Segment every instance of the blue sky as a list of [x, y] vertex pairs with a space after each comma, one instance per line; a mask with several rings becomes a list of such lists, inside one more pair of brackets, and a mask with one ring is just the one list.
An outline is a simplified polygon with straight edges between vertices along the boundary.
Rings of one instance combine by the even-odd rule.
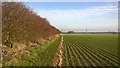
[[116, 21], [118, 21], [117, 17], [118, 19], [117, 8], [117, 2], [29, 2], [24, 4], [29, 7], [35, 12], [42, 17], [47, 18], [50, 23], [50, 24], [54, 26], [62, 31], [67, 31], [72, 30], [77, 31], [81, 31], [81, 32], [86, 30], [87, 28], [89, 32], [90, 31], [117, 31], [118, 27], [116, 26], [118, 26], [118, 22]]
[[[17, 1], [30, 2], [118, 2], [120, 0], [19, 0]], [[9, 0], [9, 1], [10, 1], [11, 0]], [[16, 1], [18, 0], [15, 0]], [[12, 1], [13, 1], [13, 0], [12, 0]]]
[[[71, 9], [81, 9], [90, 7], [95, 6], [103, 6], [107, 4], [110, 4], [112, 2], [29, 2], [25, 4], [33, 8], [47, 9], [51, 10], [49, 9], [55, 9], [53, 10], [58, 9], [62, 10]], [[117, 5], [113, 2], [112, 3], [113, 5]]]

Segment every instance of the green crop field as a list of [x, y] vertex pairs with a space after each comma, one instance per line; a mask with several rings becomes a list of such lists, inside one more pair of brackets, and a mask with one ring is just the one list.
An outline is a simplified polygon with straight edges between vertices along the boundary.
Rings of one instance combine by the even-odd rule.
[[63, 60], [64, 60], [63, 62], [65, 66], [118, 66], [119, 64], [119, 62], [118, 62], [120, 59], [118, 59], [118, 35], [116, 34], [65, 34], [63, 35], [64, 39], [64, 51]]
[[[8, 62], [5, 63], [6, 66], [38, 66], [53, 66], [54, 61], [55, 61], [54, 59], [56, 55], [56, 53], [59, 54], [59, 52], [57, 53], [60, 49], [58, 49], [60, 43], [62, 38], [61, 37], [63, 36], [63, 45], [62, 62], [62, 66], [116, 66], [120, 65], [120, 63], [117, 61], [120, 61], [120, 59], [118, 59], [118, 35], [116, 34], [63, 34], [62, 36], [58, 37], [53, 40], [53, 42], [49, 41], [49, 42], [36, 48], [30, 49], [25, 53], [21, 59], [14, 58], [12, 61]], [[57, 58], [58, 59], [59, 59], [58, 55]]]

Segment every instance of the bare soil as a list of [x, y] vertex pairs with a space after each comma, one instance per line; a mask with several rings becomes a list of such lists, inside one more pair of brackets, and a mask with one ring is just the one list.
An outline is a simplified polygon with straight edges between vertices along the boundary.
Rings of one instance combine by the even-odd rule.
[[63, 44], [64, 40], [63, 39], [63, 35], [61, 38], [61, 41], [57, 49], [55, 58], [54, 59], [53, 65], [56, 66], [63, 66], [63, 57], [62, 59], [63, 55], [63, 48], [64, 50]]

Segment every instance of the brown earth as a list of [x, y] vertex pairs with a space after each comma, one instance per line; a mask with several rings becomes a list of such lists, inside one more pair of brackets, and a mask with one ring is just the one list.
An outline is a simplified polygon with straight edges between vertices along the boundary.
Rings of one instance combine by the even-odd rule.
[[64, 50], [63, 44], [64, 40], [63, 39], [63, 35], [61, 38], [61, 41], [57, 49], [55, 58], [54, 59], [53, 66], [63, 66], [63, 48]]

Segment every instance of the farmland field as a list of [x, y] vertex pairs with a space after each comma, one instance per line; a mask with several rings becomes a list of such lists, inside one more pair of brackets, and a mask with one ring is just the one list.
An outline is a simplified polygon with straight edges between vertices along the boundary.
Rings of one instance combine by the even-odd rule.
[[63, 61], [63, 65], [68, 66], [118, 66], [119, 64], [119, 62], [118, 62], [120, 59], [118, 59], [118, 35], [116, 34], [65, 34], [63, 35], [64, 41], [64, 48]]

